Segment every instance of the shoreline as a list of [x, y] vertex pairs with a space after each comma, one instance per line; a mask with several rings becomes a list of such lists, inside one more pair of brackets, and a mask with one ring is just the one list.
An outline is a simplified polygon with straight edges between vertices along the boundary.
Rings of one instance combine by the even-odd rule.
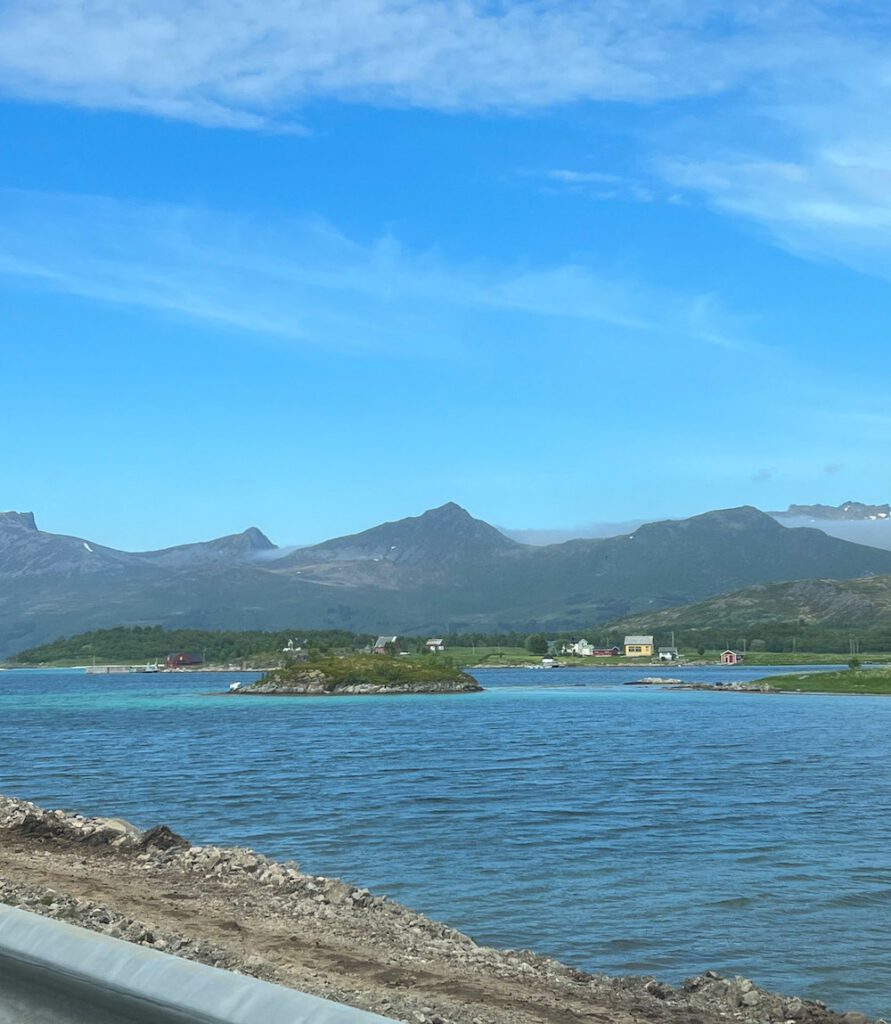
[[415, 1024], [561, 1024], [569, 1020], [622, 1024], [721, 1024], [731, 1017], [746, 1024], [795, 1021], [799, 1024], [868, 1024], [870, 1018], [858, 1013], [836, 1013], [817, 1001], [775, 995], [742, 978], [725, 979], [710, 970], [675, 987], [648, 977], [615, 978], [583, 972], [527, 950], [501, 950], [478, 945], [469, 937], [386, 898], [335, 879], [303, 874], [295, 862], [281, 863], [249, 849], [192, 845], [162, 825], [144, 832], [122, 819], [93, 818], [43, 809], [24, 801], [0, 796], [0, 901], [180, 956], [251, 975]]
[[328, 692], [277, 692], [249, 691], [245, 689], [234, 691], [220, 691], [209, 695], [229, 697], [306, 698], [345, 697], [388, 697], [411, 696], [463, 696], [474, 693], [484, 692], [484, 687], [473, 690], [444, 689], [440, 690], [414, 690], [405, 688], [398, 690], [393, 688], [375, 691], [352, 691], [341, 689]]
[[[731, 672], [734, 668], [753, 669], [828, 667], [840, 669], [846, 666], [846, 660], [828, 661], [819, 660], [819, 655], [813, 655], [814, 661], [745, 662], [738, 666], [724, 666], [719, 660], [693, 659], [676, 662], [664, 662], [633, 659], [622, 659], [605, 663], [599, 658], [574, 658], [567, 662], [547, 667], [534, 660], [513, 663], [503, 662], [488, 662], [470, 663], [459, 666], [464, 671], [478, 669], [518, 669], [552, 671], [556, 669], [604, 670], [617, 669], [653, 669], [678, 670], [723, 668]], [[195, 667], [162, 668], [147, 672], [135, 662], [127, 674], [144, 675], [199, 674], [224, 674], [246, 672], [266, 673], [278, 670], [283, 666], [278, 664], [256, 667], [205, 666]], [[82, 664], [72, 665], [44, 664], [40, 665], [0, 664], [0, 671], [61, 671], [84, 672], [88, 669], [114, 667], [121, 663], [109, 662], [95, 665]], [[864, 664], [887, 665], [891, 668], [891, 661], [874, 661], [864, 655]]]

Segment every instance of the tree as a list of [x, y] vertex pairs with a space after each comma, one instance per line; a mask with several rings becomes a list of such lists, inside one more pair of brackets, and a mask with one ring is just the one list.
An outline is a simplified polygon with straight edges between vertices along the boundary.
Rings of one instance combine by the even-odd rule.
[[862, 665], [860, 658], [855, 656], [850, 659], [848, 663], [849, 669], [854, 670], [859, 670]]
[[532, 654], [543, 655], [547, 654], [548, 650], [548, 644], [545, 636], [541, 633], [528, 635], [525, 642], [526, 649]]

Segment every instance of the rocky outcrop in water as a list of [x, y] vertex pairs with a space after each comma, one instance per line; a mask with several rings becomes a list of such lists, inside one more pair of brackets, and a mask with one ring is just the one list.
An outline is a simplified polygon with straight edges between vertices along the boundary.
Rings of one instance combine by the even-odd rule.
[[356, 695], [438, 694], [480, 692], [483, 688], [469, 675], [461, 680], [448, 679], [399, 683], [351, 682], [338, 682], [330, 680], [321, 670], [307, 669], [286, 678], [274, 678], [263, 680], [232, 692], [244, 695], [311, 696]]
[[483, 690], [475, 678], [446, 662], [440, 664], [429, 658], [408, 658], [369, 654], [317, 658], [310, 662], [293, 664], [267, 672], [258, 682], [230, 691], [242, 695], [305, 696], [427, 694], [468, 693]]

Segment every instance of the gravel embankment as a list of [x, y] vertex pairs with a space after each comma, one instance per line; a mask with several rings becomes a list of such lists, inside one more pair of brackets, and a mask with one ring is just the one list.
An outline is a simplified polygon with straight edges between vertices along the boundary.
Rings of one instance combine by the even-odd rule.
[[743, 978], [725, 979], [709, 971], [676, 988], [647, 977], [614, 978], [584, 973], [528, 951], [498, 950], [477, 945], [469, 937], [384, 898], [337, 880], [303, 874], [295, 863], [280, 863], [247, 849], [193, 846], [163, 826], [144, 832], [119, 819], [87, 818], [0, 796], [0, 901], [187, 958], [273, 981], [414, 1024], [693, 1024], [795, 1022], [799, 1024], [867, 1024], [868, 1018], [858, 1013], [835, 1014], [820, 1003], [768, 993]]

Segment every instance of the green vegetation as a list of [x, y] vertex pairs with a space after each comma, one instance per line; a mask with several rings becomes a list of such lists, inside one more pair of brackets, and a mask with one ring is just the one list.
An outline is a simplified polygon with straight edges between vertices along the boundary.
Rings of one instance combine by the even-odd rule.
[[626, 617], [611, 624], [613, 633], [655, 633], [657, 644], [666, 644], [673, 631], [679, 646], [715, 651], [725, 648], [741, 649], [745, 645], [748, 651], [792, 654], [803, 651], [819, 654], [851, 654], [852, 641], [856, 641], [860, 652], [891, 652], [891, 576], [869, 576], [855, 579], [813, 579], [753, 586], [686, 605]]
[[860, 694], [891, 694], [891, 669], [886, 668], [848, 669], [832, 672], [795, 675], [771, 676], [759, 681], [768, 683], [774, 689], [785, 691], [797, 691], [815, 693]]
[[432, 652], [427, 656], [433, 661], [447, 659], [457, 666], [505, 666], [534, 664], [538, 666], [541, 662], [541, 656], [532, 654], [523, 646], [491, 646], [463, 647], [447, 647], [446, 652]]
[[267, 664], [281, 660], [283, 650], [291, 639], [298, 641], [311, 653], [323, 654], [341, 650], [350, 651], [369, 643], [373, 638], [366, 635], [337, 630], [263, 632], [211, 631], [187, 629], [167, 630], [159, 626], [137, 626], [98, 630], [65, 638], [24, 651], [9, 660], [8, 664], [22, 666], [53, 665], [63, 666], [88, 664], [92, 662], [110, 664], [135, 664], [161, 662], [167, 654], [174, 652], [195, 652], [202, 655], [206, 663], [227, 665], [233, 663]]
[[[792, 653], [756, 652], [747, 652], [743, 664], [747, 666], [794, 665], [830, 665], [849, 666], [851, 658], [850, 653], [828, 653], [808, 651], [799, 651]], [[885, 654], [868, 654], [868, 661], [883, 662], [891, 660], [891, 655]]]
[[297, 663], [268, 673], [257, 683], [258, 687], [267, 682], [285, 683], [292, 678], [296, 683], [310, 670], [319, 671], [325, 675], [325, 689], [332, 690], [340, 686], [356, 684], [366, 684], [392, 686], [451, 681], [460, 682], [469, 678], [445, 657], [433, 659], [421, 656], [395, 656], [364, 654], [355, 654], [341, 657], [320, 657]]
[[525, 646], [530, 653], [541, 656], [548, 654], [548, 645], [546, 636], [540, 632], [536, 634], [532, 634], [526, 638]]
[[[221, 631], [183, 629], [168, 630], [156, 625], [98, 630], [55, 641], [17, 654], [6, 664], [23, 667], [98, 664], [141, 664], [161, 662], [169, 652], [196, 652], [209, 665], [236, 665], [240, 667], [268, 667], [287, 660], [286, 645], [292, 639], [312, 657], [351, 654], [368, 647], [375, 637], [343, 630]], [[508, 666], [539, 665], [552, 640], [559, 648], [564, 640], [584, 636], [597, 646], [621, 645], [624, 633], [600, 627], [574, 633], [449, 634], [445, 638], [445, 652], [429, 652], [424, 645], [427, 636], [399, 637], [400, 650], [436, 665], [471, 666]], [[678, 644], [686, 660], [716, 661], [724, 647], [746, 648], [746, 665], [809, 664], [847, 664], [851, 658], [848, 640], [834, 654], [817, 647], [791, 652], [788, 644], [780, 650], [763, 649], [767, 644], [728, 637], [710, 645]], [[650, 664], [650, 659], [586, 658], [557, 654], [561, 665], [591, 668]], [[875, 654], [876, 648], [861, 644], [862, 655], [872, 661], [891, 660], [891, 654]], [[656, 645], [671, 646], [671, 633], [656, 632]]]

